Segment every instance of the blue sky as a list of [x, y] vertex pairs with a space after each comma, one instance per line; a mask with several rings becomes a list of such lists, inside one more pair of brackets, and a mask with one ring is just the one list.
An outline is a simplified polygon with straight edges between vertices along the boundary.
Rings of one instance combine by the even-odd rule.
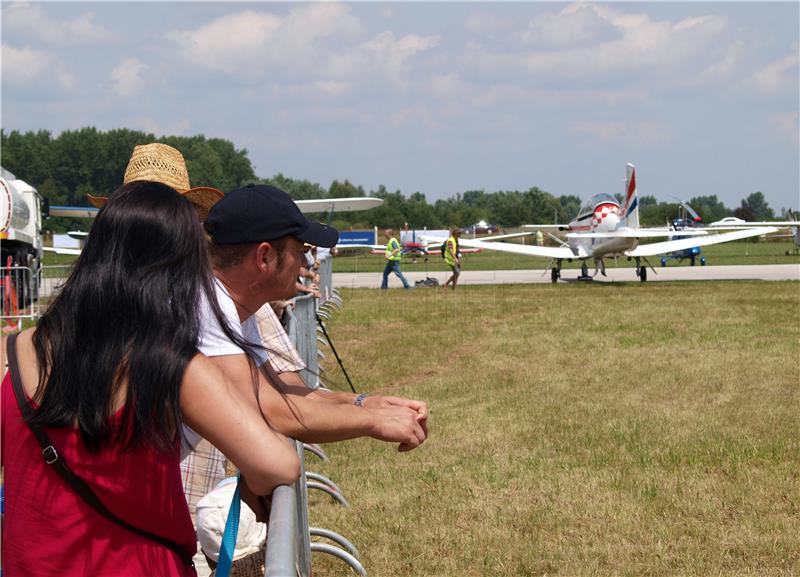
[[715, 194], [732, 209], [751, 192], [762, 190], [773, 209], [799, 208], [800, 2], [436, 3], [90, 2], [2, 3], [2, 125], [4, 129], [62, 131], [91, 125], [103, 130], [124, 127], [156, 133], [222, 137], [247, 150], [259, 177], [283, 173], [327, 185], [334, 179], [347, 179], [370, 190], [381, 184], [408, 195], [419, 190], [431, 201], [470, 189], [523, 190], [535, 185], [556, 195], [572, 194], [585, 198], [596, 192], [622, 192], [626, 161], [637, 165], [639, 192], [665, 200]]

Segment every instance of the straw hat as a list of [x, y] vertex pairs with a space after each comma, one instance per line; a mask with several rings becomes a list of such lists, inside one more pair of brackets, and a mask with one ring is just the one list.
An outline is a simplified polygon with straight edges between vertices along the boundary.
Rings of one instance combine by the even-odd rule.
[[[198, 212], [201, 221], [205, 220], [211, 207], [225, 195], [215, 188], [207, 187], [190, 187], [188, 173], [183, 155], [176, 149], [161, 142], [135, 146], [132, 155], [125, 172], [123, 184], [142, 180], [159, 182], [170, 186], [190, 200]], [[109, 198], [105, 196], [95, 196], [87, 194], [88, 199], [96, 208], [101, 208]]]

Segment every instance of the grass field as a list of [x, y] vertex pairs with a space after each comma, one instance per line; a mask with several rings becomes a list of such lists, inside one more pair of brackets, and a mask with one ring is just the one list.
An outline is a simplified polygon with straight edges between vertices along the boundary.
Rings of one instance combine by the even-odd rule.
[[[709, 246], [702, 249], [702, 256], [706, 258], [709, 265], [783, 264], [800, 264], [800, 257], [794, 251], [794, 245], [791, 241], [749, 242], [742, 241]], [[546, 267], [549, 261], [544, 258], [522, 256], [498, 252], [485, 251], [478, 253], [470, 253], [463, 256], [463, 266], [465, 270], [507, 270], [542, 269]], [[352, 256], [339, 256], [334, 259], [334, 272], [381, 272], [385, 264], [382, 255], [361, 254]], [[408, 258], [403, 258], [403, 271], [443, 271], [448, 270], [441, 257], [435, 254], [429, 258], [427, 264], [420, 258], [415, 264]], [[608, 267], [618, 266], [622, 267], [633, 266], [634, 262], [621, 259], [616, 263], [610, 258], [607, 262]], [[681, 261], [671, 260], [667, 266], [688, 266], [688, 260]], [[565, 263], [563, 268], [580, 268], [580, 262]], [[660, 257], [649, 258], [653, 266], [661, 267]], [[786, 251], [791, 253], [788, 257]]]
[[[455, 291], [416, 291], [343, 290], [345, 306], [329, 323], [331, 337], [351, 376], [365, 392], [386, 392], [428, 400], [431, 412], [429, 441], [413, 453], [397, 454], [392, 447], [368, 439], [328, 446], [329, 464], [308, 457], [309, 469], [328, 475], [341, 486], [353, 507], [344, 510], [319, 491], [310, 495], [310, 524], [336, 530], [355, 542], [370, 576], [478, 576], [518, 575], [800, 576], [800, 285], [795, 282], [695, 282], [661, 284], [468, 286]], [[352, 575], [342, 562], [317, 553], [314, 558], [315, 577]], [[327, 369], [336, 381], [345, 382], [328, 353]]]

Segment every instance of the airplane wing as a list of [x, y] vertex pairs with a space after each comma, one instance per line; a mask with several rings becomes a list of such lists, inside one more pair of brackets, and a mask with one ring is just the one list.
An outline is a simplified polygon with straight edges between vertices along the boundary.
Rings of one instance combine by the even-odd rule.
[[562, 230], [567, 229], [569, 225], [565, 224], [527, 224], [522, 226], [522, 228], [536, 230], [544, 230], [551, 229]]
[[[350, 198], [338, 198], [303, 200], [294, 201], [303, 213], [333, 212], [363, 211], [383, 205], [383, 199], [371, 197], [354, 197]], [[82, 218], [95, 218], [98, 212], [98, 208], [88, 207], [56, 206], [49, 206], [49, 216], [59, 217]]]
[[[701, 230], [688, 229], [684, 230], [664, 229], [628, 229], [609, 232], [602, 232], [596, 233], [582, 232], [568, 233], [565, 237], [574, 239], [587, 238], [654, 238], [674, 236], [707, 236], [708, 232]], [[698, 246], [696, 244], [691, 246]]]
[[63, 248], [43, 246], [41, 250], [48, 252], [52, 252], [56, 254], [70, 255], [74, 255], [76, 256], [81, 254], [81, 249]]
[[99, 210], [97, 208], [89, 207], [56, 206], [50, 206], [48, 212], [49, 216], [58, 217], [83, 218], [95, 218]]
[[756, 227], [800, 227], [800, 221], [770, 221], [748, 222], [743, 221], [736, 223], [713, 223], [706, 228], [718, 230], [733, 229], [742, 229]]
[[702, 246], [732, 241], [766, 234], [778, 231], [779, 229], [775, 227], [761, 227], [757, 228], [749, 228], [732, 232], [710, 235], [700, 238], [692, 238], [668, 241], [641, 245], [636, 248], [626, 252], [625, 255], [634, 257], [649, 256], [681, 250], [688, 249], [697, 246]]
[[522, 255], [561, 259], [582, 258], [588, 257], [588, 254], [577, 253], [567, 247], [545, 247], [517, 244], [513, 243], [491, 242], [480, 240], [465, 239], [461, 238], [458, 242], [460, 247], [468, 247], [512, 253]]
[[350, 198], [337, 198], [302, 200], [296, 200], [295, 203], [303, 213], [338, 212], [360, 211], [367, 210], [383, 205], [383, 200], [378, 198], [370, 197], [352, 197]]
[[[492, 241], [504, 239], [514, 238], [533, 235], [535, 233], [529, 232], [522, 232], [520, 233], [514, 233], [499, 235], [488, 236], [479, 238], [474, 240], [488, 241]], [[442, 242], [446, 241], [446, 239], [443, 239]]]

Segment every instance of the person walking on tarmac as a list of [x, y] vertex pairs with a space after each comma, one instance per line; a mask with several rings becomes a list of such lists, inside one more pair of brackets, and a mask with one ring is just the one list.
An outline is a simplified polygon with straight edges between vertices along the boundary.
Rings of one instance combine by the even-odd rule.
[[445, 246], [445, 251], [444, 256], [446, 264], [451, 268], [452, 274], [442, 286], [445, 290], [450, 283], [454, 291], [461, 271], [460, 254], [458, 244], [458, 239], [462, 231], [457, 227], [452, 227], [450, 236], [447, 240]]
[[384, 232], [387, 239], [385, 251], [386, 266], [383, 272], [383, 277], [381, 289], [388, 289], [388, 278], [390, 273], [394, 272], [402, 282], [405, 289], [410, 289], [412, 287], [402, 273], [400, 267], [402, 252], [402, 248], [400, 243], [393, 235], [393, 229], [387, 228]]

